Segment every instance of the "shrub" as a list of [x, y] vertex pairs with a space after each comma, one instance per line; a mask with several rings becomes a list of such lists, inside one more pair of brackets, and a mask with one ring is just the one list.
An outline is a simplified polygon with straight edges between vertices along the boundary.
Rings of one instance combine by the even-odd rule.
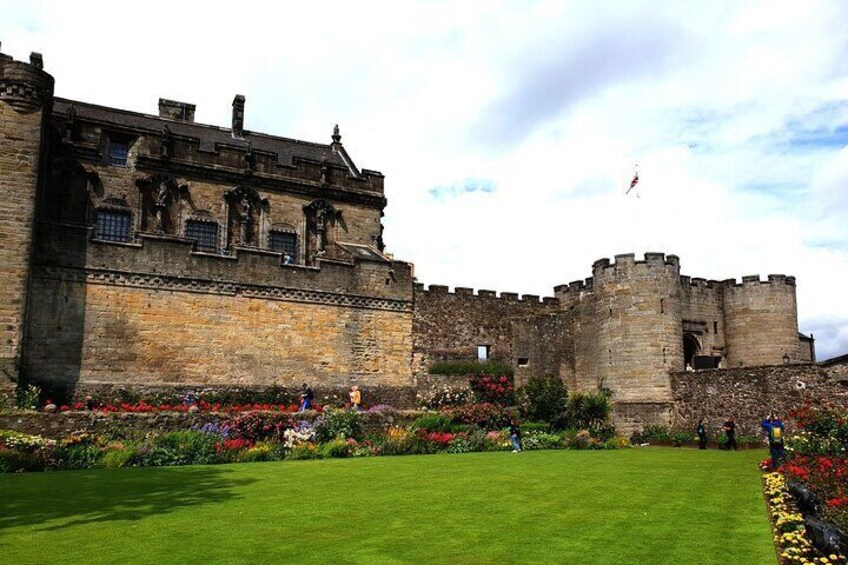
[[352, 438], [358, 440], [362, 438], [362, 433], [361, 420], [358, 412], [335, 409], [328, 409], [322, 416], [316, 419], [314, 427], [316, 440], [323, 443], [335, 439], [343, 439]]
[[39, 471], [44, 470], [44, 462], [38, 453], [29, 452], [0, 448], [0, 473], [26, 472]]
[[505, 363], [491, 360], [485, 361], [475, 361], [446, 361], [436, 362], [428, 367], [428, 374], [453, 375], [475, 375], [486, 374], [496, 376], [503, 376], [512, 377], [514, 373], [513, 367]]
[[567, 416], [568, 423], [572, 426], [583, 428], [597, 427], [602, 425], [608, 421], [611, 410], [611, 407], [608, 396], [604, 393], [601, 392], [597, 393], [575, 393], [568, 399]]
[[351, 456], [352, 450], [356, 445], [355, 440], [334, 439], [326, 443], [322, 444], [319, 448], [322, 457], [327, 458], [345, 458]]
[[496, 376], [485, 374], [469, 375], [469, 382], [477, 402], [491, 403], [507, 405], [513, 405], [515, 402], [515, 392], [511, 377], [507, 377], [506, 375]]
[[631, 442], [627, 438], [621, 437], [612, 437], [607, 440], [604, 444], [604, 449], [621, 449], [631, 447]]
[[252, 412], [238, 415], [228, 423], [228, 436], [232, 438], [245, 439], [255, 442], [271, 439], [282, 442], [285, 430], [290, 428], [293, 424], [287, 416], [280, 414], [268, 414]]
[[522, 449], [529, 450], [554, 449], [564, 447], [561, 436], [557, 434], [535, 432], [530, 434], [525, 435], [521, 442], [522, 446]]
[[470, 440], [466, 435], [456, 435], [449, 442], [445, 451], [448, 453], [466, 453], [474, 451], [475, 443]]
[[321, 458], [321, 454], [316, 446], [311, 443], [303, 443], [293, 447], [286, 456], [286, 459], [293, 460], [302, 460], [319, 459]]
[[552, 427], [549, 423], [543, 422], [525, 422], [521, 424], [521, 429], [523, 433], [527, 434], [535, 432], [547, 433], [551, 432]]
[[449, 413], [430, 412], [419, 417], [411, 423], [410, 428], [413, 431], [421, 430], [439, 432], [449, 432], [453, 430], [454, 425], [454, 419]]
[[693, 438], [692, 433], [682, 432], [676, 432], [672, 437], [673, 445], [676, 447], [680, 447], [684, 445], [692, 442]]
[[16, 391], [17, 408], [36, 410], [41, 407], [41, 390], [38, 386], [31, 384], [24, 386], [21, 382]]
[[52, 455], [52, 460], [51, 467], [69, 470], [88, 469], [97, 466], [102, 454], [99, 446], [86, 443], [80, 443], [69, 445], [60, 445], [54, 448]]
[[581, 430], [568, 440], [567, 447], [570, 449], [574, 449], [579, 450], [592, 448], [595, 442], [588, 431], [589, 430]]
[[671, 435], [669, 431], [665, 426], [657, 425], [649, 425], [644, 427], [641, 437], [646, 441], [667, 441], [671, 440]]
[[484, 434], [485, 442], [482, 450], [489, 451], [503, 451], [512, 449], [512, 444], [508, 432], [501, 430], [498, 431], [480, 432], [477, 433]]
[[108, 446], [99, 463], [106, 468], [111, 469], [115, 469], [130, 466], [134, 463], [138, 455], [138, 446], [128, 443], [118, 443]]
[[417, 396], [423, 406], [428, 409], [439, 409], [467, 404], [473, 400], [473, 394], [471, 390], [467, 388], [460, 388], [447, 386], [443, 386], [428, 394]]
[[262, 442], [242, 450], [234, 452], [234, 460], [238, 462], [246, 462], [269, 461], [275, 460], [283, 458], [283, 453], [280, 448], [280, 444], [269, 442]]
[[166, 466], [200, 464], [209, 464], [217, 462], [219, 458], [217, 447], [218, 438], [214, 435], [192, 431], [182, 431], [163, 434], [155, 438], [148, 451], [141, 456], [144, 466]]
[[519, 404], [522, 417], [537, 422], [545, 422], [558, 428], [563, 425], [567, 416], [568, 398], [567, 389], [560, 378], [553, 376], [540, 377], [534, 376], [529, 379], [527, 383], [519, 390]]
[[513, 416], [511, 412], [505, 407], [500, 405], [486, 403], [461, 406], [451, 409], [450, 413], [457, 422], [475, 425], [484, 430], [499, 430], [508, 426]]

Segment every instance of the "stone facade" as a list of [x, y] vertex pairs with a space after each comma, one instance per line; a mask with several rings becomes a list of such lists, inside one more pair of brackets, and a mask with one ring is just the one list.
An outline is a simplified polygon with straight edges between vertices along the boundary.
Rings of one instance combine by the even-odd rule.
[[675, 375], [687, 367], [744, 367], [809, 361], [813, 344], [799, 348], [794, 278], [776, 275], [718, 282], [681, 276], [678, 257], [650, 252], [640, 261], [632, 253], [595, 261], [590, 278], [555, 287], [552, 298], [519, 294], [416, 284], [411, 265], [385, 254], [381, 220], [386, 205], [383, 174], [355, 166], [336, 127], [327, 143], [310, 143], [245, 130], [246, 97], [234, 97], [231, 128], [195, 123], [195, 105], [160, 98], [158, 115], [148, 115], [53, 97], [53, 79], [42, 70], [37, 53], [27, 65], [0, 54], [0, 367], [7, 387], [22, 374], [43, 386], [72, 393], [100, 386], [291, 386], [306, 381], [318, 386], [340, 388], [354, 384], [414, 392], [431, 362], [486, 357], [514, 364], [519, 384], [534, 375], [558, 375], [573, 390], [610, 390], [620, 422], [669, 422], [675, 400]]

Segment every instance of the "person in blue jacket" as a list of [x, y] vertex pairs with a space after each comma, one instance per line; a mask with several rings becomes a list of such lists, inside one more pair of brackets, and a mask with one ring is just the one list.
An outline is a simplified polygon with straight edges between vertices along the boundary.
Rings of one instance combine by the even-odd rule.
[[761, 422], [762, 428], [767, 432], [771, 458], [771, 465], [773, 470], [777, 469], [782, 461], [784, 456], [784, 425], [772, 412], [768, 417]]

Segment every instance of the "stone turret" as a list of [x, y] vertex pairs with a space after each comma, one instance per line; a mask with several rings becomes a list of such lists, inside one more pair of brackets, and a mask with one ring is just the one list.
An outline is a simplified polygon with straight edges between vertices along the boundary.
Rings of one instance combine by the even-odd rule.
[[52, 105], [54, 80], [52, 76], [43, 71], [41, 54], [33, 53], [28, 63], [13, 60], [10, 56], [0, 53], [0, 217], [4, 218], [0, 226], [0, 382], [16, 381], [19, 375], [23, 344], [32, 248], [36, 199], [44, 165], [47, 124]]
[[634, 254], [617, 255], [612, 263], [607, 259], [596, 261], [593, 266], [593, 290], [590, 308], [594, 311], [590, 332], [595, 335], [586, 344], [593, 344], [587, 358], [578, 372], [595, 380], [597, 386], [612, 389], [615, 400], [664, 401], [670, 399], [667, 375], [669, 371], [682, 370], [682, 344], [680, 339], [681, 313], [679, 286], [679, 261], [676, 256], [659, 253], [645, 253], [645, 261], [636, 261]]
[[764, 365], [776, 365], [800, 362], [795, 277], [781, 275], [769, 275], [767, 281], [761, 281], [758, 275], [744, 276], [740, 285], [733, 278], [723, 282], [725, 331], [727, 344], [727, 361], [729, 367]]

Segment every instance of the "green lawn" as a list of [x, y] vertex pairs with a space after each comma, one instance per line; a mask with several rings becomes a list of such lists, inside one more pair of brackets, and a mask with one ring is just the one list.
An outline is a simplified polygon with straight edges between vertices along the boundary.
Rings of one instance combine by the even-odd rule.
[[5, 564], [52, 563], [416, 563], [723, 564], [776, 564], [757, 467], [762, 451], [724, 452], [666, 448], [651, 448], [601, 452], [567, 451], [510, 452], [227, 465], [219, 466], [80, 471], [0, 476], [0, 562]]

